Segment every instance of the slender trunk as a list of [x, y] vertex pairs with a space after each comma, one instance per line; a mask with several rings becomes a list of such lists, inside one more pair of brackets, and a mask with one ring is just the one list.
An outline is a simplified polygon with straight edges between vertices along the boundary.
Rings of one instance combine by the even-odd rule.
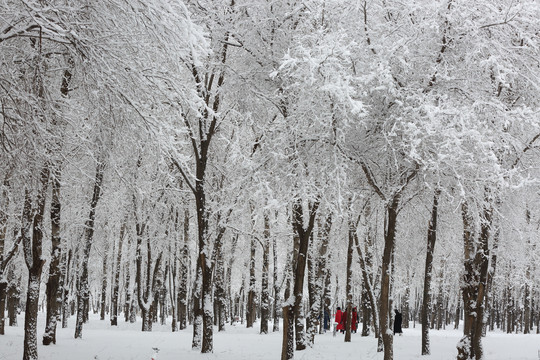
[[62, 306], [61, 304], [62, 310], [62, 328], [67, 328], [68, 324], [68, 318], [70, 314], [69, 309], [69, 294], [70, 286], [72, 285], [70, 269], [73, 253], [72, 249], [70, 249], [67, 256], [63, 255], [63, 259], [62, 288]]
[[318, 289], [316, 269], [315, 265], [317, 261], [316, 254], [316, 245], [313, 241], [313, 235], [308, 248], [307, 267], [308, 272], [307, 276], [308, 280], [308, 298], [306, 322], [306, 341], [311, 347], [314, 343], [315, 335], [317, 333], [316, 324], [319, 315], [320, 301], [320, 290]]
[[277, 251], [277, 243], [276, 245], [277, 239], [275, 235], [272, 239], [273, 263], [274, 264], [273, 275], [273, 293], [274, 297], [273, 306], [272, 316], [273, 320], [273, 332], [279, 331], [279, 324], [278, 309], [281, 303], [279, 299], [280, 287], [278, 283], [278, 274]]
[[46, 326], [42, 341], [43, 345], [56, 344], [56, 332], [57, 320], [60, 314], [62, 295], [60, 286], [61, 272], [60, 263], [62, 256], [61, 249], [60, 226], [60, 212], [61, 208], [60, 199], [60, 172], [57, 167], [54, 171], [52, 181], [52, 194], [50, 215], [51, 219], [51, 258], [49, 270], [49, 278], [46, 287]]
[[203, 328], [203, 318], [201, 302], [202, 272], [198, 258], [197, 262], [195, 283], [193, 287], [193, 324], [193, 328], [192, 349], [201, 349], [202, 342]]
[[304, 277], [307, 259], [307, 252], [309, 243], [314, 225], [315, 219], [319, 204], [318, 201], [311, 205], [309, 209], [309, 221], [306, 227], [304, 224], [302, 201], [296, 200], [293, 205], [293, 223], [295, 232], [299, 239], [299, 248], [294, 275], [294, 288], [293, 292], [294, 300], [294, 316], [295, 330], [296, 350], [300, 351], [305, 349], [307, 344], [305, 339], [303, 315], [302, 310], [302, 305], [304, 282]]
[[85, 314], [88, 308], [89, 291], [88, 276], [88, 265], [91, 248], [93, 240], [96, 209], [98, 203], [101, 195], [101, 188], [103, 180], [103, 175], [105, 166], [103, 162], [98, 162], [96, 172], [93, 190], [93, 194], [90, 206], [90, 211], [89, 216], [85, 223], [85, 235], [82, 259], [80, 259], [81, 270], [79, 280], [79, 290], [77, 296], [77, 316], [74, 338], [82, 338], [82, 332]]
[[45, 199], [47, 191], [49, 178], [49, 169], [47, 165], [44, 165], [40, 174], [40, 183], [41, 187], [38, 191], [36, 205], [36, 209], [32, 209], [30, 194], [28, 190], [25, 190], [25, 199], [23, 211], [23, 223], [21, 233], [23, 237], [24, 256], [28, 271], [28, 282], [25, 315], [24, 340], [23, 360], [29, 360], [38, 359], [37, 346], [37, 320], [42, 269], [45, 262], [42, 258], [43, 226], [45, 203]]
[[[137, 300], [141, 312], [142, 322], [142, 332], [152, 331], [152, 318], [155, 310], [156, 290], [161, 267], [162, 252], [159, 254], [152, 269], [152, 249], [149, 236], [146, 232], [146, 224], [137, 222], [136, 227], [137, 240], [136, 255], [136, 272]], [[147, 235], [146, 244], [146, 275], [143, 276], [143, 267], [142, 246], [143, 236]], [[144, 281], [143, 277], [145, 276], [146, 284]]]
[[365, 256], [361, 246], [356, 232], [354, 232], [355, 245], [357, 250], [362, 273], [362, 278], [364, 291], [367, 301], [364, 305], [363, 309], [364, 315], [362, 336], [369, 336], [369, 327], [370, 321], [369, 317], [371, 313], [375, 333], [375, 337], [379, 339], [378, 350], [379, 352], [383, 350], [382, 345], [382, 337], [380, 336], [379, 321], [379, 315], [376, 298], [374, 293], [373, 276], [371, 273], [371, 254], [368, 250], [372, 243], [372, 234], [370, 229], [368, 227], [368, 232], [366, 236], [366, 251], [369, 256]]
[[183, 234], [183, 244], [180, 257], [180, 273], [178, 299], [178, 311], [179, 329], [182, 330], [186, 329], [187, 325], [188, 290], [188, 282], [189, 246], [188, 248], [189, 240], [189, 211], [187, 206], [184, 211]]
[[410, 274], [410, 270], [411, 269], [407, 268], [406, 281], [406, 286], [402, 304], [402, 311], [403, 321], [402, 328], [409, 328], [410, 314], [410, 281], [411, 279]]
[[423, 301], [421, 318], [422, 322], [422, 355], [429, 355], [430, 353], [429, 330], [428, 317], [431, 312], [430, 292], [432, 276], [433, 256], [437, 235], [438, 198], [439, 200], [440, 190], [437, 188], [434, 195], [431, 216], [428, 226], [427, 245], [424, 280]]
[[484, 305], [485, 289], [487, 281], [489, 262], [489, 250], [488, 243], [492, 221], [492, 214], [491, 201], [489, 190], [486, 189], [486, 197], [481, 216], [481, 230], [476, 242], [474, 239], [473, 228], [473, 219], [465, 200], [462, 204], [462, 214], [464, 226], [464, 265], [465, 271], [463, 276], [462, 287], [463, 300], [466, 316], [464, 322], [464, 335], [457, 345], [458, 353], [457, 359], [460, 360], [472, 359], [481, 360], [483, 356], [483, 350], [481, 340], [484, 322]]
[[9, 326], [18, 326], [17, 317], [19, 312], [21, 300], [21, 292], [20, 290], [22, 281], [21, 276], [16, 276], [14, 270], [13, 266], [8, 269], [7, 303], [7, 310], [8, 314]]
[[[4, 252], [5, 243], [7, 228], [7, 222], [8, 218], [7, 214], [4, 209], [7, 211], [9, 199], [6, 192], [2, 191], [0, 194], [0, 199], [3, 203], [3, 207], [0, 207], [0, 335], [5, 335], [5, 314], [6, 298], [7, 286], [8, 284], [4, 274], [9, 260], [5, 259]], [[4, 182], [4, 186], [7, 187], [7, 178]]]
[[256, 306], [255, 302], [256, 298], [256, 291], [255, 287], [256, 283], [255, 270], [256, 244], [256, 240], [253, 236], [251, 239], [250, 253], [249, 272], [249, 279], [248, 296], [246, 308], [246, 327], [251, 328], [256, 319]]
[[260, 334], [268, 334], [268, 323], [270, 315], [270, 301], [269, 278], [269, 268], [270, 246], [270, 221], [269, 217], [266, 212], [264, 215], [264, 228], [263, 239], [264, 243], [263, 254], [263, 263], [261, 285], [261, 315]]
[[[116, 258], [116, 262], [114, 266], [114, 274], [112, 290], [111, 295], [111, 314], [110, 318], [111, 326], [118, 326], [118, 314], [119, 304], [118, 306], [119, 296], [120, 274], [121, 266], [122, 252], [123, 240], [125, 235], [126, 225], [127, 219], [125, 219], [120, 231], [117, 254]], [[129, 284], [125, 285], [129, 287]]]
[[109, 243], [110, 242], [106, 241], [105, 246], [105, 251], [103, 255], [102, 264], [102, 271], [101, 290], [99, 299], [100, 311], [100, 320], [105, 320], [106, 310], [107, 288], [108, 287], [107, 280], [108, 270], [107, 272], [108, 265]]
[[390, 325], [391, 319], [389, 315], [390, 311], [391, 264], [392, 256], [395, 244], [395, 240], [397, 220], [397, 211], [399, 203], [400, 195], [396, 194], [393, 198], [391, 203], [387, 207], [387, 225], [385, 233], [385, 243], [383, 252], [382, 265], [381, 280], [380, 309], [379, 313], [380, 319], [380, 330], [383, 342], [384, 350], [384, 360], [393, 360], [393, 337]]
[[354, 238], [356, 231], [356, 227], [350, 218], [349, 220], [348, 233], [348, 240], [346, 274], [346, 291], [347, 301], [345, 325], [345, 333], [344, 342], [351, 342], [351, 330], [352, 308], [353, 295], [352, 292], [352, 263], [354, 244]]

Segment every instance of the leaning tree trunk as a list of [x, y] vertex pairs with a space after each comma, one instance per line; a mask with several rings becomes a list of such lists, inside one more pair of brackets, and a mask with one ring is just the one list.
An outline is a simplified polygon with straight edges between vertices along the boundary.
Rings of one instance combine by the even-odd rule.
[[424, 279], [423, 302], [421, 318], [422, 324], [422, 355], [430, 355], [429, 329], [429, 324], [428, 317], [431, 312], [430, 290], [432, 277], [433, 260], [433, 256], [437, 234], [438, 198], [439, 200], [440, 190], [436, 189], [434, 195], [431, 216], [428, 226], [427, 243], [425, 270]]
[[85, 308], [89, 298], [88, 269], [88, 265], [91, 248], [93, 240], [96, 209], [98, 203], [101, 195], [101, 189], [105, 164], [102, 162], [98, 162], [96, 170], [92, 200], [91, 200], [89, 216], [85, 223], [85, 235], [82, 258], [80, 261], [81, 271], [79, 279], [79, 288], [77, 296], [77, 315], [74, 338], [82, 338], [82, 332], [84, 320]]
[[45, 199], [47, 191], [49, 176], [49, 168], [45, 164], [40, 173], [40, 183], [41, 187], [38, 191], [36, 204], [38, 205], [34, 211], [32, 208], [29, 190], [25, 190], [25, 197], [22, 220], [23, 222], [21, 233], [24, 250], [24, 256], [28, 271], [28, 279], [27, 296], [25, 312], [24, 343], [23, 356], [23, 360], [31, 360], [38, 359], [37, 346], [37, 320], [42, 269], [45, 262], [42, 258], [43, 224], [45, 205]]

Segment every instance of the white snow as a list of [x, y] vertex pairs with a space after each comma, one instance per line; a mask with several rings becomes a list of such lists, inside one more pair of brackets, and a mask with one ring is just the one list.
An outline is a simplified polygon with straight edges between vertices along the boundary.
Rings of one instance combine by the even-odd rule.
[[[247, 329], [242, 325], [232, 326], [228, 324], [225, 332], [218, 333], [216, 327], [214, 334], [214, 354], [203, 354], [191, 349], [192, 335], [192, 327], [176, 333], [170, 332], [170, 325], [162, 326], [154, 323], [152, 332], [141, 332], [141, 319], [134, 324], [126, 323], [120, 318], [119, 327], [111, 327], [108, 320], [100, 321], [98, 314], [92, 315], [89, 323], [85, 324], [83, 339], [73, 339], [75, 316], [70, 319], [68, 329], [57, 329], [57, 345], [41, 346], [41, 341], [44, 330], [45, 314], [40, 312], [38, 322], [38, 351], [40, 360], [128, 360], [135, 359], [150, 360], [154, 352], [151, 348], [159, 348], [157, 360], [203, 359], [208, 360], [274, 360], [280, 358], [282, 337], [281, 332], [262, 335], [258, 333], [259, 325], [255, 324], [253, 328]], [[455, 360], [457, 355], [456, 346], [462, 336], [462, 331], [452, 330], [430, 330], [431, 356], [421, 356], [421, 326], [404, 330], [404, 335], [394, 337], [394, 360]], [[362, 338], [359, 333], [353, 334], [351, 343], [344, 343], [342, 334], [333, 337], [331, 332], [321, 335], [316, 335], [314, 347], [295, 353], [295, 359], [312, 360], [348, 359], [381, 360], [384, 354], [376, 352], [377, 341], [372, 337]], [[507, 334], [498, 331], [490, 332], [483, 340], [485, 355], [485, 360], [539, 360], [540, 342], [540, 335]], [[0, 360], [22, 359], [23, 351], [23, 326], [15, 327], [6, 326], [6, 335], [0, 337]], [[22, 315], [19, 319], [19, 324], [24, 324]]]

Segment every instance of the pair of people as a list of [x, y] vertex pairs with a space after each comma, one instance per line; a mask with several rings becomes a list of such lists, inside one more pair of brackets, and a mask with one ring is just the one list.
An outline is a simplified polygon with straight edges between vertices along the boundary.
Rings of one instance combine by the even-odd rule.
[[[347, 311], [342, 312], [340, 307], [337, 307], [335, 318], [335, 322], [337, 323], [337, 327], [336, 330], [342, 332], [340, 333], [344, 333], [346, 329]], [[351, 317], [351, 331], [355, 334], [357, 330], [358, 318], [357, 309], [355, 306], [352, 310]]]

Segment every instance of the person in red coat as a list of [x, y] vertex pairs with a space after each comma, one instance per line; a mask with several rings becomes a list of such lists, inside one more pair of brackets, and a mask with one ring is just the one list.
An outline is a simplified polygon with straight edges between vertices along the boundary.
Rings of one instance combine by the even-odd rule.
[[344, 326], [343, 319], [343, 314], [340, 307], [337, 307], [336, 313], [335, 316], [335, 323], [337, 323], [337, 327], [336, 330], [339, 331], [343, 332], [345, 328]]
[[357, 309], [355, 306], [352, 311], [351, 328], [352, 332], [355, 333], [356, 333], [357, 329], [358, 319]]

